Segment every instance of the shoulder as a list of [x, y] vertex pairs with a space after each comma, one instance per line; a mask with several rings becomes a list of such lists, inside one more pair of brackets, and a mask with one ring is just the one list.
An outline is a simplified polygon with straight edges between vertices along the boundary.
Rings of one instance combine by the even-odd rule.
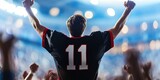
[[91, 33], [90, 36], [96, 35], [101, 33], [101, 31], [95, 31]]
[[55, 30], [53, 31], [52, 29], [52, 33], [54, 36], [63, 37], [68, 37], [68, 36], [61, 32]]
[[93, 32], [89, 35], [92, 36], [98, 36], [108, 34], [110, 34], [110, 31], [97, 31]]
[[58, 37], [62, 36], [66, 36], [67, 37], [65, 34], [56, 30], [47, 29], [44, 31], [44, 35], [45, 34], [49, 36], [60, 36]]

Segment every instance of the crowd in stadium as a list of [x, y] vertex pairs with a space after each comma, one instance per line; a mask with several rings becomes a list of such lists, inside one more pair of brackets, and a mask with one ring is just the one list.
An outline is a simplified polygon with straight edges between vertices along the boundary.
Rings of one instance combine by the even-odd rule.
[[[58, 75], [56, 71], [52, 69], [53, 70], [47, 70], [49, 71], [45, 73], [45, 75], [38, 76], [34, 75], [38, 71], [40, 66], [33, 62], [34, 63], [29, 66], [28, 67], [29, 71], [24, 70], [24, 71], [20, 73], [21, 75], [21, 77], [17, 77], [16, 74], [16, 69], [12, 66], [16, 64], [15, 63], [12, 57], [11, 58], [13, 46], [16, 41], [16, 38], [14, 36], [10, 35], [9, 36], [5, 41], [3, 40], [2, 39], [2, 32], [0, 35], [1, 40], [0, 41], [0, 47], [2, 58], [3, 63], [1, 68], [0, 75], [1, 80], [21, 80], [19, 79], [28, 80], [59, 80], [59, 79]], [[113, 76], [111, 77], [107, 76], [106, 79], [101, 79], [101, 77], [98, 77], [97, 80], [160, 80], [156, 78], [156, 79], [153, 78], [152, 69], [153, 69], [152, 64], [152, 62], [148, 62], [144, 63], [140, 60], [141, 58], [140, 59], [141, 52], [134, 48], [132, 48], [126, 51], [123, 56], [125, 56], [125, 64], [123, 68], [122, 69], [122, 75], [117, 76], [113, 77]], [[33, 78], [36, 76], [38, 78]]]
[[[100, 31], [98, 27], [92, 27], [99, 31], [92, 30], [90, 35], [83, 36], [83, 33], [87, 25], [86, 15], [79, 14], [75, 14], [69, 17], [69, 18], [66, 22], [67, 28], [70, 34], [67, 37], [65, 32], [62, 31], [58, 32], [61, 28], [50, 30], [51, 27], [43, 26], [37, 18], [35, 14], [36, 8], [31, 8], [34, 3], [34, 0], [22, 0], [23, 7], [27, 12], [20, 15], [28, 16], [32, 26], [38, 34], [40, 38], [35, 37], [35, 33], [29, 33], [32, 32], [28, 30], [29, 22], [24, 20], [25, 27], [28, 26], [18, 33], [18, 28], [24, 25], [21, 19], [16, 21], [11, 17], [2, 16], [5, 12], [0, 14], [0, 31], [0, 80], [76, 80], [74, 79], [81, 80], [160, 80], [160, 71], [159, 63], [160, 53], [159, 55], [160, 47], [160, 42], [159, 40], [160, 36], [158, 33], [158, 21], [153, 22], [153, 29], [146, 31], [148, 27], [147, 23], [142, 23], [142, 31], [143, 36], [137, 35], [139, 30], [135, 28], [131, 31], [127, 37], [121, 35], [121, 31], [124, 27], [126, 32], [128, 29], [125, 24], [130, 13], [134, 8], [136, 4], [134, 1], [129, 0], [124, 2], [125, 9], [121, 16], [113, 28], [104, 31]], [[10, 4], [4, 0], [2, 1], [0, 0], [0, 10], [3, 10], [3, 6], [8, 5], [4, 8], [10, 13], [19, 14], [17, 9], [16, 13], [9, 11], [10, 7], [14, 6]], [[119, 33], [120, 39], [116, 41], [114, 40]], [[138, 37], [146, 41], [138, 41]], [[151, 37], [151, 33], [158, 36]], [[23, 8], [18, 6], [14, 8]], [[15, 22], [15, 26], [12, 26], [14, 22]], [[132, 37], [130, 33], [134, 34]], [[115, 46], [114, 43], [118, 42]], [[151, 32], [155, 30], [155, 33]], [[132, 43], [129, 43], [131, 39]], [[9, 14], [5, 14], [8, 16]], [[21, 33], [24, 31], [25, 33]], [[90, 31], [86, 31], [89, 33]], [[109, 49], [113, 48], [113, 50]], [[132, 40], [135, 39], [135, 41]], [[44, 47], [44, 49], [41, 48]], [[119, 49], [122, 48], [122, 50]]]

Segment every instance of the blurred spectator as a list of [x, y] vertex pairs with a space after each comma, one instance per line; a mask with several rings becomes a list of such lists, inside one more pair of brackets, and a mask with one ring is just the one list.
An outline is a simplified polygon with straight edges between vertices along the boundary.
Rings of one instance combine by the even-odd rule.
[[[23, 72], [23, 79], [26, 80], [32, 80], [33, 76], [33, 74], [37, 71], [39, 66], [37, 64], [33, 63], [34, 64], [30, 65], [30, 72], [29, 73], [26, 71]], [[52, 70], [49, 70], [45, 76], [44, 79], [47, 80], [59, 80], [58, 77], [57, 73]]]
[[129, 80], [151, 80], [150, 73], [151, 66], [151, 62], [147, 63], [143, 65], [140, 63], [140, 52], [136, 49], [131, 48], [133, 49], [129, 49], [125, 52], [126, 58], [125, 62], [126, 60], [126, 65], [124, 67], [124, 71], [125, 69], [128, 74], [129, 74], [128, 79]]
[[23, 79], [25, 79], [27, 77], [28, 73], [27, 71], [24, 71], [22, 77], [23, 75]]
[[15, 76], [14, 78], [14, 74], [15, 72], [13, 67], [14, 65], [14, 60], [12, 60], [12, 55], [11, 57], [12, 53], [11, 55], [12, 52], [11, 52], [13, 44], [14, 44], [15, 39], [16, 38], [12, 35], [7, 36], [7, 38], [5, 41], [2, 37], [2, 33], [0, 33], [0, 46], [2, 58], [2, 71], [1, 76], [2, 76], [1, 80], [14, 80]]
[[26, 71], [24, 71], [23, 76], [24, 80], [32, 80], [33, 74], [37, 71], [39, 66], [36, 64], [34, 63], [30, 65], [30, 72], [29, 73]]
[[52, 70], [49, 70], [47, 74], [45, 76], [45, 80], [59, 80], [57, 73]]
[[152, 66], [151, 62], [149, 62], [147, 63], [142, 65], [143, 71], [143, 73], [145, 80], [152, 80], [151, 77], [151, 66]]

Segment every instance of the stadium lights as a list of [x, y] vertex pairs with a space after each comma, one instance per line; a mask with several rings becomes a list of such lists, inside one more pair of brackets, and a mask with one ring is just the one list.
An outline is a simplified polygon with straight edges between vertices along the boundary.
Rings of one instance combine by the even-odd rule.
[[[26, 17], [27, 15], [27, 13], [24, 7], [20, 6], [17, 6], [8, 2], [4, 0], [0, 0], [0, 10], [3, 10], [9, 13], [14, 14], [19, 16], [23, 16]], [[37, 14], [37, 9], [33, 8], [31, 8], [34, 14]]]
[[15, 23], [15, 27], [18, 28], [24, 27], [23, 26], [23, 20], [21, 19], [17, 19]]
[[74, 14], [84, 15], [83, 14], [83, 12], [79, 10], [75, 11]]
[[141, 25], [141, 30], [146, 31], [148, 27], [148, 26], [147, 22], [143, 22]]
[[89, 19], [93, 18], [93, 12], [91, 11], [87, 11], [85, 12], [85, 16], [88, 20]]
[[91, 29], [91, 32], [98, 31], [101, 29], [97, 26], [93, 26]]
[[127, 34], [128, 32], [128, 26], [127, 25], [123, 25], [125, 26], [123, 27], [121, 32], [124, 34]]
[[159, 25], [157, 20], [156, 19], [153, 23], [153, 27], [154, 29], [158, 29], [158, 25]]
[[122, 43], [121, 48], [122, 52], [125, 52], [128, 48], [129, 47], [128, 42], [123, 42], [123, 45]]
[[91, 0], [90, 3], [94, 5], [98, 5], [99, 3], [99, 1], [97, 0]]
[[54, 7], [50, 9], [50, 15], [52, 16], [56, 16], [60, 13], [60, 9], [56, 7]]
[[115, 10], [112, 8], [108, 8], [106, 12], [109, 16], [115, 16]]

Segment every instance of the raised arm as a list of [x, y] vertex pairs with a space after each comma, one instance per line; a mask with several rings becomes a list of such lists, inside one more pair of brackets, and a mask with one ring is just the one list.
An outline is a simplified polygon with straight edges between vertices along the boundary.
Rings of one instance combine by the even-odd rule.
[[41, 37], [43, 33], [43, 32], [45, 28], [45, 27], [40, 24], [38, 19], [36, 18], [31, 9], [32, 4], [33, 6], [34, 0], [24, 0], [23, 2], [23, 6], [24, 6], [28, 14], [29, 19], [31, 23], [34, 28], [38, 33]]
[[28, 74], [25, 78], [24, 80], [32, 80], [33, 74], [34, 73], [37, 71], [39, 66], [37, 64], [33, 63], [34, 64], [30, 65], [30, 73], [28, 73]]
[[126, 21], [126, 19], [129, 14], [134, 7], [135, 5], [136, 4], [132, 1], [126, 1], [128, 2], [124, 2], [124, 5], [126, 8], [124, 12], [120, 18], [112, 29], [110, 30], [113, 34], [114, 40], [116, 37], [119, 33], [123, 27]]

